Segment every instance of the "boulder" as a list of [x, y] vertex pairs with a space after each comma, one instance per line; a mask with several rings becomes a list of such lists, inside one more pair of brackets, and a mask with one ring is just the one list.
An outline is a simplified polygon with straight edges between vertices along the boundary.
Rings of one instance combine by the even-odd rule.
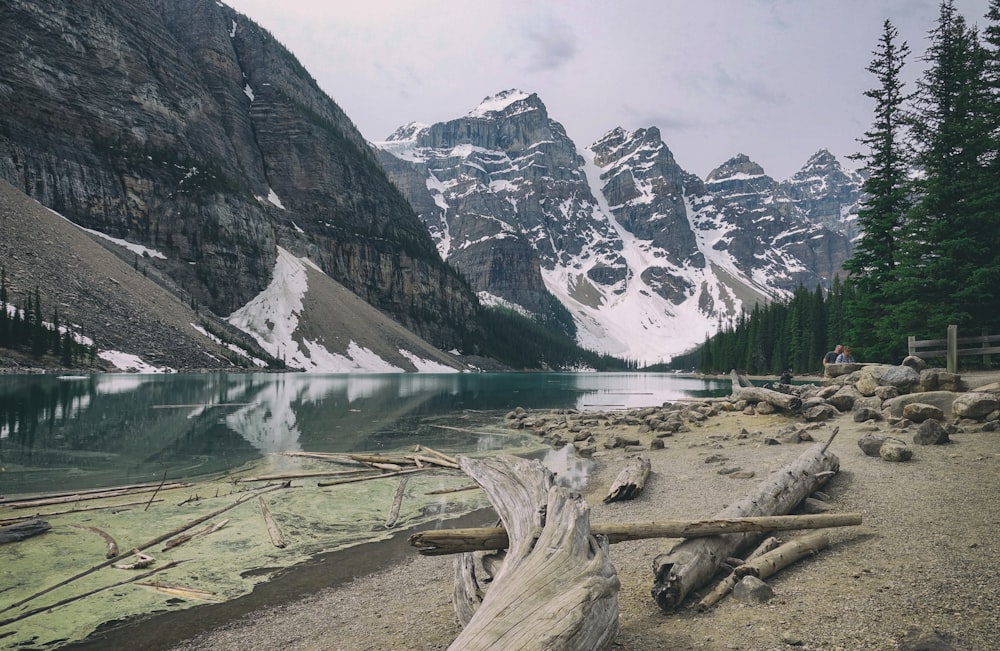
[[907, 393], [918, 386], [920, 382], [920, 374], [915, 370], [907, 366], [893, 366], [887, 368], [880, 379], [880, 385], [885, 386], [895, 386], [902, 393]]
[[733, 588], [733, 597], [741, 602], [748, 603], [765, 603], [775, 596], [772, 589], [767, 583], [756, 577], [748, 575], [742, 578]]
[[863, 396], [874, 396], [876, 391], [880, 386], [878, 378], [871, 374], [867, 373], [863, 373], [854, 384], [854, 387], [859, 394]]
[[872, 420], [875, 421], [880, 421], [884, 419], [880, 411], [872, 408], [865, 407], [853, 412], [853, 421], [859, 423]]
[[840, 388], [835, 394], [827, 398], [827, 402], [835, 407], [842, 412], [850, 411], [853, 407], [854, 403], [856, 399], [863, 396], [855, 387], [849, 385]]
[[827, 364], [824, 371], [825, 377], [832, 378], [850, 374], [864, 368], [863, 364], [851, 363], [846, 363], [844, 364]]
[[948, 370], [937, 368], [928, 368], [920, 371], [920, 376], [919, 385], [920, 391], [934, 391], [938, 390], [951, 391], [960, 391], [965, 390], [960, 375], [946, 371]]
[[912, 355], [905, 357], [901, 364], [902, 365], [912, 368], [918, 372], [922, 371], [927, 367], [927, 363], [921, 358], [917, 356]]
[[1000, 408], [1000, 397], [994, 394], [985, 392], [972, 392], [959, 395], [952, 403], [952, 410], [955, 415], [962, 418], [981, 419]]
[[870, 433], [864, 435], [858, 440], [858, 444], [863, 453], [867, 456], [874, 457], [880, 456], [880, 449], [886, 438]]
[[890, 414], [895, 417], [901, 417], [903, 408], [907, 404], [914, 402], [926, 403], [941, 408], [946, 417], [952, 413], [952, 404], [959, 394], [947, 391], [933, 391], [904, 395], [888, 400], [883, 403], [883, 408], [889, 410]]
[[884, 401], [897, 397], [900, 393], [898, 388], [890, 385], [891, 386], [880, 386], [875, 389], [874, 396]]
[[904, 462], [912, 459], [912, 450], [903, 441], [893, 438], [887, 438], [880, 447], [879, 451], [879, 455], [883, 460], [891, 462]]
[[933, 419], [940, 421], [944, 419], [944, 413], [941, 408], [930, 404], [918, 402], [913, 402], [904, 406], [901, 415], [915, 423], [921, 423], [929, 419]]
[[951, 442], [947, 431], [940, 421], [935, 419], [927, 419], [922, 422], [913, 437], [913, 443], [920, 445], [935, 445]]
[[883, 407], [883, 401], [876, 396], [871, 396], [869, 397], [861, 397], [854, 401], [853, 410], [855, 411], [863, 409], [870, 409], [881, 410]]
[[818, 405], [802, 412], [804, 417], [807, 422], [816, 422], [823, 421], [837, 417], [840, 413], [836, 408], [828, 404], [821, 404], [823, 405]]

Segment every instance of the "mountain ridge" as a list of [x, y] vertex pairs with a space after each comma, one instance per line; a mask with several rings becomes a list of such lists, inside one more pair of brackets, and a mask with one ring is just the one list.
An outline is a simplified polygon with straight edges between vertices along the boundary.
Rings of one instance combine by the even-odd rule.
[[[652, 363], [701, 343], [717, 326], [758, 301], [782, 297], [801, 284], [828, 286], [851, 251], [848, 236], [809, 220], [809, 200], [830, 208], [817, 187], [776, 182], [745, 154], [738, 154], [718, 167], [704, 181], [680, 167], [655, 126], [630, 132], [617, 126], [586, 148], [573, 143], [536, 94], [510, 88], [487, 98], [462, 117], [430, 125], [413, 123], [398, 128], [387, 141], [373, 143], [384, 167], [428, 227], [442, 257], [462, 271], [484, 301], [497, 300], [537, 315], [541, 303], [535, 268], [545, 287], [572, 314], [581, 345], [601, 352]], [[844, 173], [841, 182], [851, 186], [839, 196], [841, 213], [849, 214], [859, 195], [860, 183]], [[517, 274], [497, 273], [496, 257], [500, 255]], [[829, 170], [839, 169], [839, 162], [822, 159]], [[794, 199], [787, 188], [800, 189]]]

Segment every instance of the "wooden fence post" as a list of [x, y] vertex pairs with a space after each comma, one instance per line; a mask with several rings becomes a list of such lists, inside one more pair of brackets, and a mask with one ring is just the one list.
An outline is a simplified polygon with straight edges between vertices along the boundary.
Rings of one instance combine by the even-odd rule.
[[947, 329], [947, 359], [946, 357], [947, 371], [950, 373], [957, 373], [957, 325], [949, 325]]
[[908, 356], [912, 356], [916, 355], [916, 347], [915, 345], [916, 337], [911, 334], [908, 338]]

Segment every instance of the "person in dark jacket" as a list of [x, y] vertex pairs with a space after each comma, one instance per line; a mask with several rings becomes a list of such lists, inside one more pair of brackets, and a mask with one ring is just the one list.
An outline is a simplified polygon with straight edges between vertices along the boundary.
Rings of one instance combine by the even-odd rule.
[[833, 350], [827, 353], [824, 357], [822, 362], [824, 366], [829, 364], [836, 363], [838, 357], [841, 353], [844, 347], [840, 344], [837, 344]]

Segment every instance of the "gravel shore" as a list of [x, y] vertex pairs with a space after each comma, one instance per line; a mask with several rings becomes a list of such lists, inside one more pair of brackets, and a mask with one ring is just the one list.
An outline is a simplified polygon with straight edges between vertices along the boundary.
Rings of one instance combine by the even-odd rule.
[[[776, 595], [765, 605], [747, 605], [729, 596], [707, 613], [697, 613], [692, 596], [678, 613], [665, 615], [651, 599], [652, 559], [678, 541], [646, 540], [612, 545], [610, 552], [621, 582], [619, 601], [621, 630], [615, 648], [636, 650], [909, 649], [995, 650], [1000, 647], [1000, 545], [995, 538], [1000, 520], [1000, 436], [973, 424], [962, 425], [946, 445], [915, 446], [912, 460], [902, 464], [864, 456], [857, 444], [859, 437], [874, 431], [912, 441], [912, 431], [890, 431], [887, 423], [855, 423], [848, 413], [823, 424], [804, 424], [800, 418], [723, 411], [663, 440], [664, 449], [643, 451], [652, 461], [652, 473], [643, 493], [634, 501], [605, 504], [601, 501], [629, 452], [600, 446], [612, 434], [639, 439], [646, 447], [654, 436], [631, 425], [612, 425], [607, 417], [591, 428], [598, 444], [593, 472], [582, 492], [591, 506], [591, 522], [710, 518], [808, 449], [809, 443], [765, 444], [765, 437], [780, 438], [791, 424], [824, 441], [835, 427], [841, 428], [831, 447], [840, 459], [841, 471], [823, 488], [833, 512], [862, 512], [863, 525], [830, 530], [830, 547], [768, 579]], [[242, 616], [172, 645], [175, 651], [275, 648], [290, 650], [446, 649], [459, 631], [451, 605], [452, 561], [447, 557], [424, 557], [405, 549], [405, 535], [394, 542], [331, 556], [323, 562], [346, 564], [341, 584], [282, 599], [272, 596]], [[466, 524], [445, 526], [488, 526], [493, 522], [486, 513]], [[155, 630], [140, 625], [132, 635], [156, 637]]]

